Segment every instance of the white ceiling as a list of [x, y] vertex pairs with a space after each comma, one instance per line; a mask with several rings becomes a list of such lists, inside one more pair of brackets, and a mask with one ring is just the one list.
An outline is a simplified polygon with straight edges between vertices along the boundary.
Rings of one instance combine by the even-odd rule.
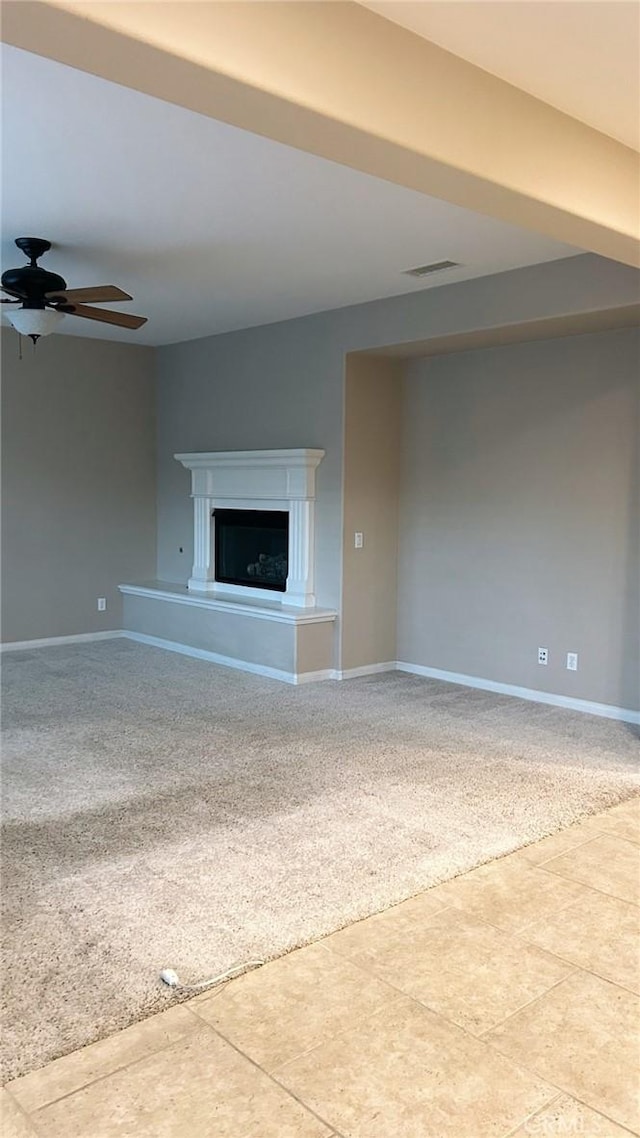
[[602, 132], [634, 148], [640, 150], [640, 4], [635, 0], [443, 0], [360, 0], [367, 7]]
[[[134, 295], [129, 310], [150, 317], [147, 325], [135, 334], [67, 316], [62, 329], [68, 333], [152, 344], [169, 343], [386, 297], [575, 254], [574, 248], [386, 182], [17, 49], [3, 46], [2, 215], [2, 269], [24, 263], [11, 241], [19, 235], [43, 236], [55, 243], [42, 265], [62, 274], [71, 288], [101, 283], [116, 284]], [[462, 267], [421, 282], [401, 274], [406, 268], [446, 259], [462, 262]]]

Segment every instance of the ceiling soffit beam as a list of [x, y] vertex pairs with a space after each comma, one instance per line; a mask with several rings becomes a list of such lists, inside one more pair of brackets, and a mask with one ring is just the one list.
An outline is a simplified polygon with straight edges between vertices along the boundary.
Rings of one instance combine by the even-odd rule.
[[502, 347], [509, 344], [524, 343], [640, 327], [640, 303], [617, 308], [596, 310], [534, 320], [517, 322], [433, 337], [429, 339], [357, 351], [349, 354], [401, 359], [407, 359], [478, 350], [491, 347]]
[[3, 5], [2, 37], [6, 42], [214, 118], [435, 197], [631, 265], [640, 265], [640, 169], [638, 153], [353, 2], [246, 0], [242, 2], [128, 2], [20, 0]]

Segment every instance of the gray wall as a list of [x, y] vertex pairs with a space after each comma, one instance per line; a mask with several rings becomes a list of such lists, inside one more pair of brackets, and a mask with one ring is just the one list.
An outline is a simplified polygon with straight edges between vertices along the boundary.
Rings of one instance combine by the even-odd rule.
[[[155, 569], [155, 433], [153, 349], [55, 334], [41, 342], [34, 353], [29, 342], [23, 342], [23, 360], [18, 359], [18, 336], [12, 331], [2, 331], [2, 554], [2, 637], [4, 642], [59, 636], [118, 628], [122, 625], [121, 599], [116, 587], [121, 581], [152, 577]], [[107, 597], [107, 612], [97, 613], [97, 597]]]
[[190, 474], [172, 456], [181, 452], [307, 447], [325, 449], [326, 454], [317, 471], [317, 593], [319, 605], [337, 607], [340, 599], [341, 543], [343, 355], [325, 331], [325, 319], [310, 319], [158, 348], [158, 576], [161, 580], [186, 583], [193, 559], [193, 512], [190, 497]]
[[[639, 375], [639, 331], [630, 329], [412, 361], [405, 382], [399, 571], [398, 659], [409, 662], [634, 709], [640, 707], [640, 567], [638, 521]], [[545, 669], [537, 664], [537, 646], [549, 647], [550, 663]], [[566, 671], [566, 652], [579, 653], [579, 672]]]

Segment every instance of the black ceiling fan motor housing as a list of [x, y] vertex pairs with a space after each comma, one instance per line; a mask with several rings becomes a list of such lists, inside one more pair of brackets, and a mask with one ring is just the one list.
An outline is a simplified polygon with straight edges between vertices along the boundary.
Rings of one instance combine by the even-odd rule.
[[45, 306], [47, 294], [66, 291], [66, 281], [60, 275], [48, 271], [38, 266], [36, 262], [50, 247], [51, 243], [43, 239], [26, 237], [17, 239], [15, 243], [31, 261], [29, 265], [5, 271], [1, 279], [2, 286], [22, 301], [25, 308], [41, 308]]

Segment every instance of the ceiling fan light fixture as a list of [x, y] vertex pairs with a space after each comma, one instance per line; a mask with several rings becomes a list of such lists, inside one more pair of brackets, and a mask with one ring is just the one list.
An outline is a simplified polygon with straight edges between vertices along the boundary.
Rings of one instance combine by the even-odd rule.
[[38, 259], [51, 248], [51, 242], [43, 238], [20, 237], [15, 239], [15, 244], [29, 260], [29, 265], [3, 271], [0, 283], [0, 292], [8, 294], [0, 298], [0, 304], [22, 305], [7, 313], [9, 321], [19, 333], [30, 337], [35, 345], [37, 340], [54, 332], [63, 316], [68, 315], [135, 331], [147, 322], [147, 317], [98, 308], [83, 302], [92, 301], [99, 304], [132, 300], [130, 294], [113, 285], [100, 285], [68, 290], [65, 280], [58, 274], [47, 271], [38, 265]]
[[28, 336], [35, 342], [40, 337], [49, 335], [55, 331], [60, 321], [64, 318], [64, 314], [50, 308], [26, 308], [22, 307], [6, 313], [8, 320], [19, 334]]

